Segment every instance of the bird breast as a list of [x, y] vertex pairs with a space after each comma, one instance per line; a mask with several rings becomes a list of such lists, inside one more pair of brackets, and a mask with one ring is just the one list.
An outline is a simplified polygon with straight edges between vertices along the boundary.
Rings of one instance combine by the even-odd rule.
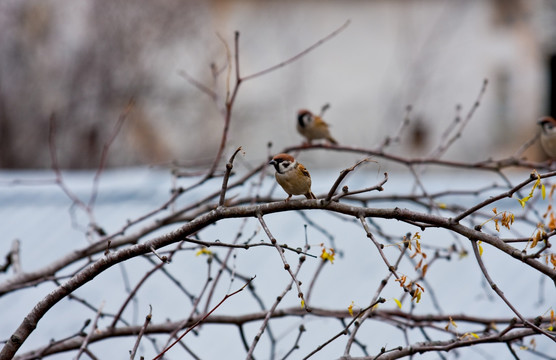
[[280, 173], [276, 172], [275, 175], [276, 180], [289, 195], [303, 195], [310, 191], [311, 183], [311, 178], [301, 173], [299, 169], [296, 168], [291, 170], [284, 173]]

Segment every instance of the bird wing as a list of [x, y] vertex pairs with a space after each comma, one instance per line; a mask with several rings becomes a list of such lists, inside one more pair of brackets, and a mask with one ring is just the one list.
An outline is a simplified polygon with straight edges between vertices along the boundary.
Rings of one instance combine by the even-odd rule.
[[309, 177], [310, 177], [310, 175], [308, 171], [303, 165], [299, 163], [298, 166], [299, 169], [304, 176]]
[[320, 117], [318, 116], [314, 116], [314, 126], [328, 130], [329, 125]]

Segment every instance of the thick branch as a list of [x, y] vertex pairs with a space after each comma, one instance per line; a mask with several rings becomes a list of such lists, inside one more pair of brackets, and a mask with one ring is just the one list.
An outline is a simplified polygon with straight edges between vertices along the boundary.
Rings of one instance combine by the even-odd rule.
[[520, 251], [495, 236], [483, 233], [460, 224], [454, 224], [450, 219], [440, 216], [416, 212], [410, 210], [397, 208], [391, 209], [381, 209], [367, 208], [337, 203], [328, 203], [324, 201], [306, 200], [293, 200], [286, 203], [282, 201], [265, 204], [227, 208], [218, 208], [200, 216], [174, 231], [147, 241], [107, 254], [79, 272], [50, 293], [33, 308], [13, 334], [0, 353], [0, 358], [10, 359], [36, 327], [38, 322], [50, 308], [73, 291], [87, 283], [106, 269], [128, 259], [151, 252], [151, 247], [156, 249], [177, 242], [198, 231], [225, 218], [257, 217], [267, 214], [293, 210], [318, 209], [331, 211], [357, 217], [375, 217], [422, 223], [431, 226], [449, 229], [470, 239], [480, 240], [491, 245], [546, 275], [556, 283], [556, 271], [536, 259], [528, 258]]

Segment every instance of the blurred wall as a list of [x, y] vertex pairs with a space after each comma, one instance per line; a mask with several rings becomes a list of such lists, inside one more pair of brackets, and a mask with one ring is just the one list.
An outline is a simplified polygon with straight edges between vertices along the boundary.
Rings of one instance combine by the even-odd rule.
[[[175, 162], [186, 165], [205, 165], [215, 156], [223, 123], [220, 111], [226, 91], [226, 49], [219, 36], [233, 49], [233, 31], [240, 31], [240, 63], [242, 75], [252, 74], [297, 54], [350, 19], [351, 25], [336, 37], [294, 63], [275, 72], [243, 83], [236, 101], [230, 131], [229, 151], [242, 144], [248, 160], [262, 160], [270, 140], [276, 150], [302, 142], [295, 129], [295, 113], [300, 107], [318, 111], [324, 103], [332, 104], [325, 116], [340, 144], [371, 147], [398, 128], [408, 104], [413, 106], [411, 125], [402, 144], [392, 150], [400, 154], [423, 155], [430, 151], [456, 116], [456, 105], [461, 104], [461, 116], [465, 116], [473, 104], [485, 78], [489, 79], [488, 89], [468, 128], [446, 157], [473, 160], [509, 155], [534, 134], [536, 118], [547, 113], [550, 89], [548, 59], [555, 51], [556, 4], [549, 0], [445, 1], [441, 0], [307, 1], [271, 1], [89, 0], [5, 0], [0, 3], [0, 168], [48, 168], [51, 164], [48, 148], [49, 115], [56, 114], [56, 149], [62, 168], [95, 168], [103, 145], [110, 136], [118, 117], [132, 96], [137, 104], [111, 148], [108, 166], [154, 165]], [[218, 93], [218, 105], [177, 73], [182, 70]], [[346, 159], [319, 152], [306, 161], [315, 166], [328, 166]], [[211, 73], [211, 63], [223, 72], [215, 79]]]

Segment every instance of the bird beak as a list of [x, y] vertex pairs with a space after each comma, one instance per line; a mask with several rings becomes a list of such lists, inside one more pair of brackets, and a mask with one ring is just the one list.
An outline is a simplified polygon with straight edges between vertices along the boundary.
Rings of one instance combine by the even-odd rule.
[[276, 161], [274, 160], [272, 160], [267, 164], [271, 165], [275, 165], [276, 163]]

